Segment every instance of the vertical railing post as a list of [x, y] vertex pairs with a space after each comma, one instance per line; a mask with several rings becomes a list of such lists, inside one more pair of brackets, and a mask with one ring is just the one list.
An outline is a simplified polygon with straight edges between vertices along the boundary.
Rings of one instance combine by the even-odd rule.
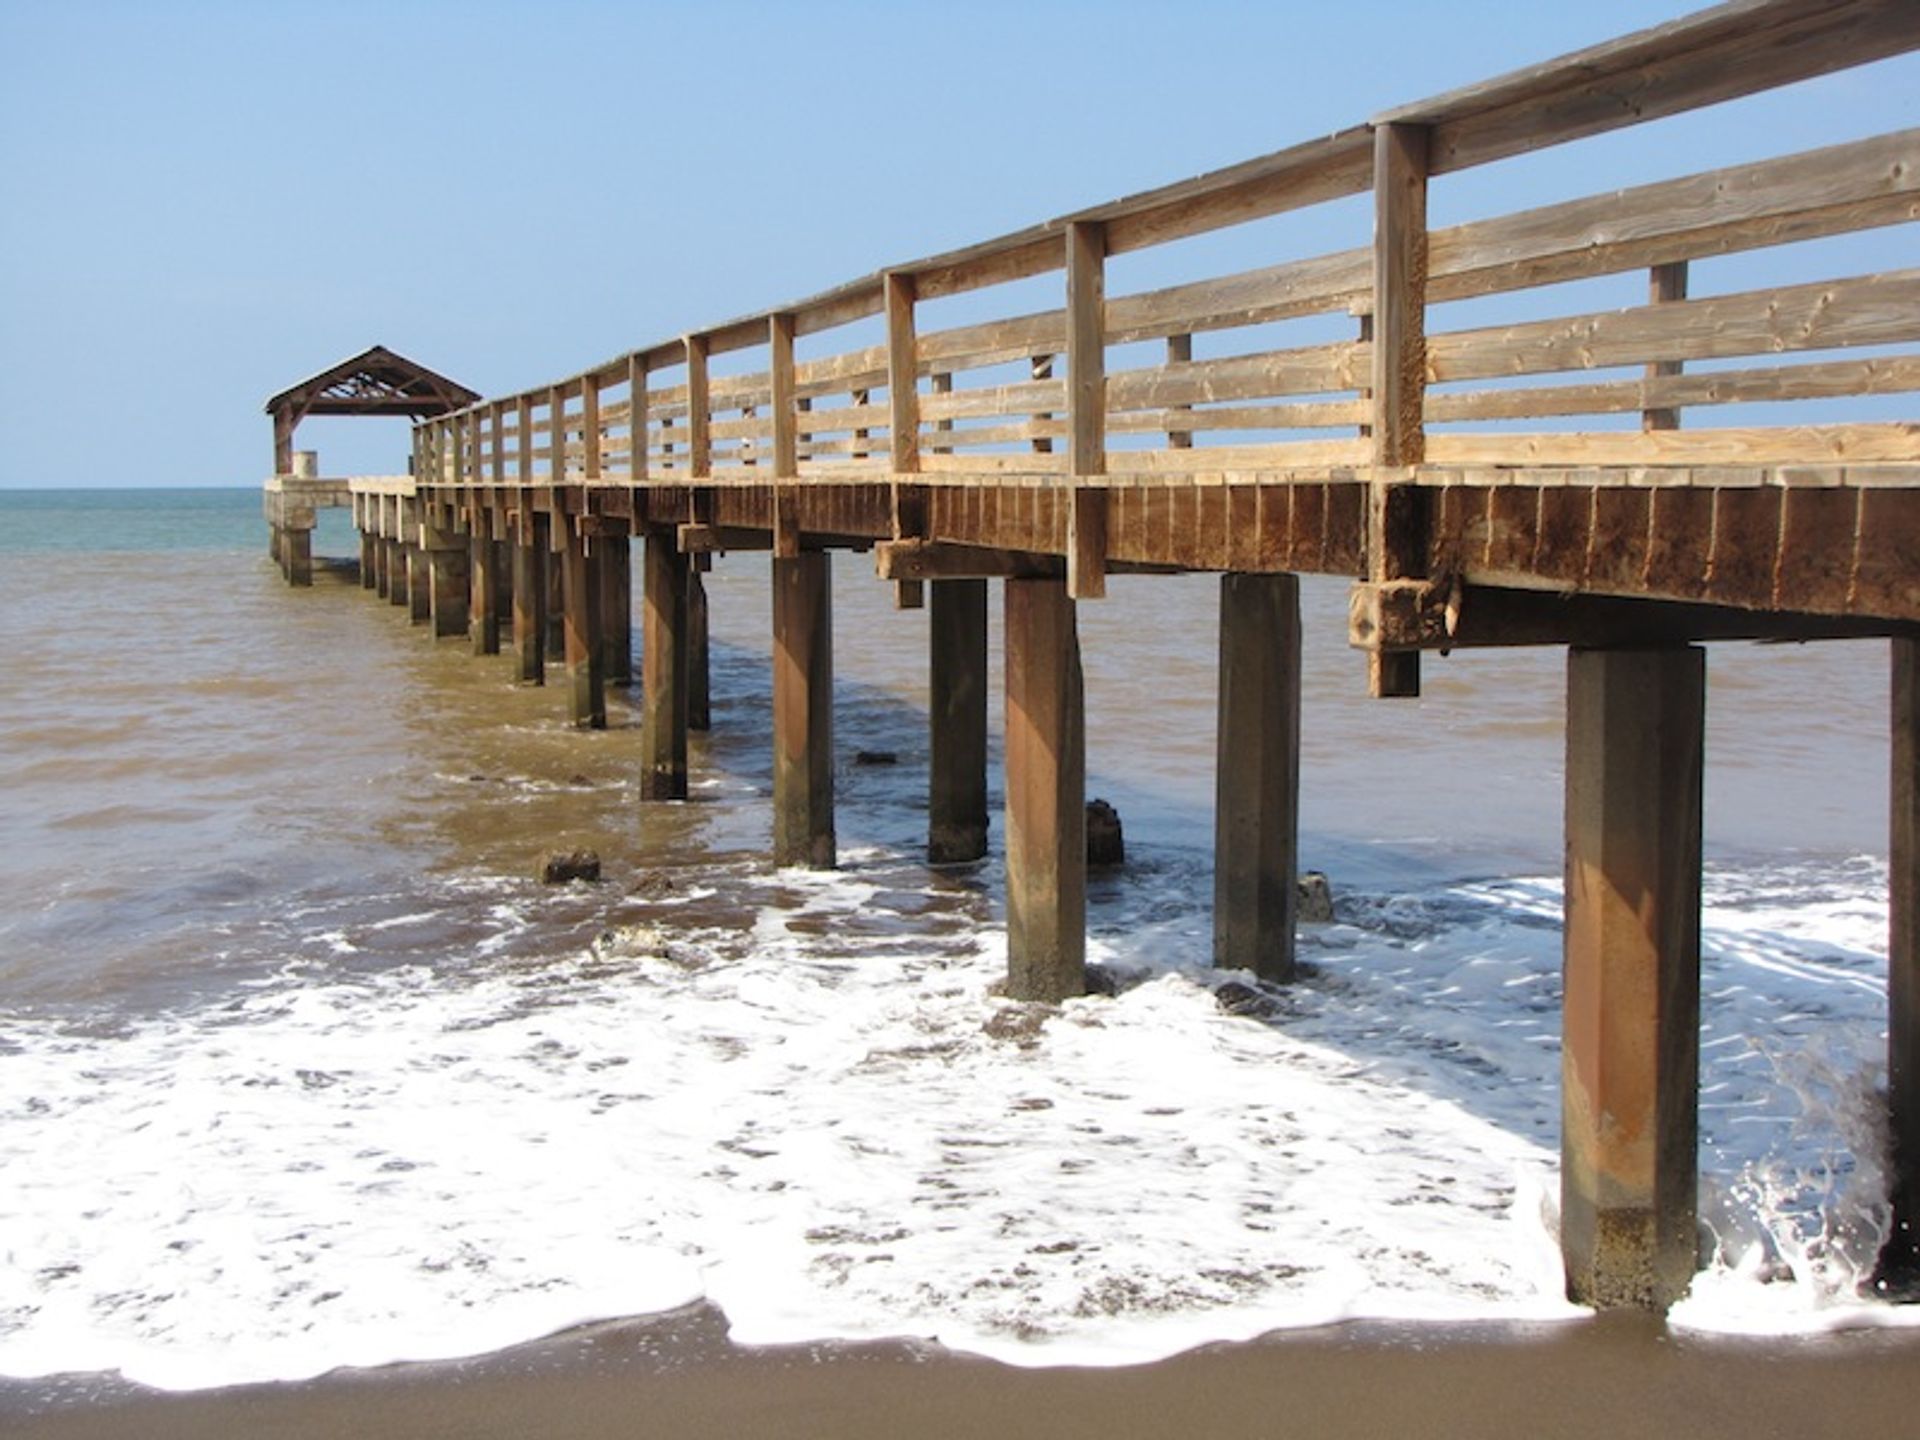
[[[1165, 344], [1165, 360], [1168, 365], [1190, 363], [1192, 359], [1192, 334], [1177, 334], [1167, 337]], [[1174, 449], [1192, 448], [1194, 433], [1190, 430], [1171, 430], [1167, 432], [1168, 447]], [[1178, 411], [1190, 412], [1192, 407], [1189, 403], [1172, 407]]]
[[645, 355], [635, 352], [628, 359], [629, 404], [629, 474], [636, 485], [648, 479], [648, 369]]
[[[930, 452], [937, 455], [952, 454], [951, 446], [939, 442], [938, 435], [953, 431], [954, 425], [953, 418], [944, 416], [935, 422], [934, 427], [936, 438], [930, 447]], [[950, 372], [939, 371], [930, 376], [930, 392], [935, 395], [950, 395], [953, 389], [953, 378]]]
[[769, 370], [771, 398], [774, 557], [787, 560], [799, 555], [800, 535], [793, 484], [797, 479], [798, 455], [794, 344], [795, 340], [795, 320], [792, 314], [776, 313], [769, 318]]
[[1068, 468], [1072, 483], [1067, 531], [1067, 591], [1070, 599], [1099, 598], [1105, 595], [1108, 496], [1105, 489], [1085, 483], [1106, 474], [1105, 420], [1105, 321], [1104, 266], [1106, 250], [1104, 226], [1094, 221], [1070, 221], [1066, 234], [1066, 270], [1069, 439]]
[[772, 564], [774, 658], [774, 847], [776, 864], [832, 868], [836, 859], [833, 782], [830, 554], [822, 550], [803, 551], [797, 509], [797, 416], [794, 368], [795, 316], [778, 312], [769, 319], [769, 345], [773, 440], [774, 550]]
[[[921, 469], [919, 436], [920, 419], [915, 279], [910, 273], [890, 271], [883, 275], [883, 303], [886, 337], [890, 464], [894, 477], [891, 488], [893, 538], [923, 537], [927, 530], [928, 497], [924, 486], [900, 477], [917, 475]], [[896, 604], [901, 608], [919, 608], [924, 602], [923, 585], [918, 581], [898, 581], [895, 586]]]
[[600, 480], [602, 459], [599, 408], [599, 384], [597, 375], [589, 374], [582, 379], [582, 471], [584, 479], [590, 482]]
[[[1375, 228], [1373, 249], [1372, 460], [1375, 471], [1369, 493], [1367, 533], [1368, 580], [1375, 584], [1415, 577], [1425, 565], [1424, 496], [1402, 476], [1385, 473], [1417, 465], [1424, 459], [1424, 333], [1427, 269], [1427, 209], [1428, 131], [1424, 126], [1394, 123], [1378, 126], [1374, 133]], [[1374, 696], [1417, 697], [1421, 681], [1418, 651], [1392, 652], [1369, 650], [1369, 688]]]
[[561, 385], [550, 386], [548, 394], [549, 425], [548, 448], [549, 484], [557, 488], [565, 483], [567, 474], [566, 429], [564, 421], [565, 394]]
[[[1683, 260], [1651, 267], [1649, 279], [1649, 302], [1657, 305], [1685, 301], [1688, 289], [1688, 262]], [[1680, 429], [1680, 411], [1678, 407], [1657, 406], [1642, 411], [1642, 428], [1644, 432], [1674, 431]], [[1646, 374], [1649, 380], [1683, 374], [1683, 362], [1676, 359], [1648, 362]]]
[[705, 335], [691, 334], [685, 340], [688, 406], [688, 465], [691, 476], [697, 481], [711, 477], [711, 446], [709, 372], [709, 341]]
[[[710, 403], [708, 363], [709, 343], [704, 335], [689, 334], [684, 341], [688, 403], [688, 446], [687, 469], [693, 486], [689, 518], [697, 523], [711, 523], [715, 517], [715, 498], [711, 488], [703, 488], [698, 483], [711, 477]], [[707, 595], [697, 567], [689, 574], [688, 649], [689, 728], [703, 732], [710, 729], [711, 717]]]
[[[1029, 358], [1029, 378], [1036, 382], [1054, 379], [1056, 357], [1051, 354], [1037, 354]], [[1034, 435], [1030, 441], [1030, 451], [1037, 454], [1051, 454], [1054, 449], [1052, 437], [1044, 435]], [[1033, 417], [1035, 422], [1046, 422], [1056, 418], [1052, 412], [1036, 412]]]

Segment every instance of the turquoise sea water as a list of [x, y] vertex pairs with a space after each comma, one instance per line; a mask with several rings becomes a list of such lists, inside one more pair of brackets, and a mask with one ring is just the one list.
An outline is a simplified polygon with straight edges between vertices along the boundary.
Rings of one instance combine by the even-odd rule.
[[[64, 551], [156, 553], [160, 552], [264, 550], [265, 531], [258, 488], [0, 490], [0, 553], [40, 553]], [[319, 553], [344, 556], [353, 553], [351, 518], [346, 510], [321, 511], [315, 548]]]

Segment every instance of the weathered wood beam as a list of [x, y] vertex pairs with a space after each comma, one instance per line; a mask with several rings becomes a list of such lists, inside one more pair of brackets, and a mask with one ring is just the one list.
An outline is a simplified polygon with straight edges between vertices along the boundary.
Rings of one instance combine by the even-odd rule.
[[1736, 0], [1475, 85], [1387, 112], [1381, 119], [1433, 126], [1433, 173], [1441, 174], [1706, 106], [1907, 51], [1920, 45], [1920, 12], [1907, 0]]
[[1356, 583], [1349, 597], [1349, 642], [1358, 649], [1380, 644], [1398, 650], [1438, 650], [1545, 645], [1570, 645], [1598, 648], [1636, 644], [1675, 644], [1710, 641], [1800, 641], [1920, 634], [1920, 627], [1869, 617], [1833, 616], [1695, 603], [1414, 580], [1383, 584]]
[[730, 552], [770, 551], [775, 547], [771, 530], [759, 530], [738, 526], [726, 526], [708, 523], [690, 522], [677, 526], [677, 542], [681, 551], [687, 554], [720, 554]]
[[876, 575], [883, 580], [937, 581], [1000, 578], [1042, 578], [1065, 577], [1065, 562], [1059, 557], [1018, 550], [1005, 550], [922, 540], [880, 542], [874, 546]]
[[1698, 647], [1569, 651], [1567, 718], [1561, 1238], [1569, 1299], [1599, 1307], [1664, 1308], [1686, 1291], [1696, 1267], [1700, 876], [1705, 663]]

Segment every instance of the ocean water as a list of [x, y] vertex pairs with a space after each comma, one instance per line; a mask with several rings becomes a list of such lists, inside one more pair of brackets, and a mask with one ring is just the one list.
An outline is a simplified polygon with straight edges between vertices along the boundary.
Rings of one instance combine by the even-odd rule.
[[[715, 731], [694, 744], [694, 798], [664, 807], [637, 801], [637, 695], [615, 689], [608, 732], [573, 732], [558, 692], [513, 687], [506, 662], [433, 641], [338, 573], [292, 592], [266, 560], [255, 492], [0, 493], [0, 603], [12, 624], [0, 708], [0, 1377], [106, 1372], [181, 1389], [492, 1350], [579, 1323], [713, 1301], [742, 1343], [908, 1335], [1025, 1365], [1143, 1362], [1201, 1342], [1356, 1317], [1578, 1319], [1561, 1295], [1556, 1245], [1562, 656], [1548, 651], [1433, 658], [1420, 702], [1367, 702], [1337, 580], [1308, 580], [1302, 858], [1332, 876], [1337, 920], [1302, 933], [1309, 977], [1247, 1009], [1222, 1006], [1209, 954], [1214, 581], [1125, 579], [1083, 613], [1091, 791], [1120, 807], [1130, 864], [1090, 884], [1090, 946], [1121, 992], [1035, 1013], [996, 997], [1005, 948], [998, 852], [977, 867], [924, 866], [925, 614], [895, 611], [859, 555], [835, 558], [840, 869], [828, 875], [771, 868], [766, 561], [729, 557], [712, 575]], [[1886, 646], [1851, 643], [1711, 648], [1700, 1202], [1713, 1253], [1673, 1323], [1706, 1331], [1767, 1334], [1920, 1320], [1859, 1293], [1886, 1221], [1876, 1090], [1885, 1083]], [[546, 889], [531, 878], [540, 851], [580, 846], [603, 854], [603, 884]], [[319, 548], [345, 555], [351, 536], [332, 515]], [[856, 766], [856, 750], [893, 751], [895, 765]]]

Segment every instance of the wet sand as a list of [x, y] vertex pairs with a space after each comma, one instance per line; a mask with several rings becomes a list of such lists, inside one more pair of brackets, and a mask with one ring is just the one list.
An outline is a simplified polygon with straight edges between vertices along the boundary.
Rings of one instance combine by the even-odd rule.
[[1679, 1335], [1638, 1314], [1534, 1327], [1359, 1324], [1278, 1335], [1252, 1344], [1208, 1347], [1148, 1367], [1021, 1370], [905, 1344], [742, 1349], [728, 1345], [718, 1313], [699, 1307], [655, 1320], [599, 1326], [474, 1360], [340, 1372], [314, 1381], [167, 1396], [100, 1379], [0, 1383], [0, 1434], [31, 1440], [377, 1437], [381, 1440], [483, 1440], [493, 1437], [593, 1440], [633, 1437], [991, 1437], [995, 1439], [1180, 1435], [1216, 1440], [1300, 1434], [1331, 1439], [1381, 1436], [1631, 1440], [1635, 1437], [1911, 1436], [1920, 1414], [1920, 1329], [1865, 1331], [1795, 1340], [1732, 1342]]

